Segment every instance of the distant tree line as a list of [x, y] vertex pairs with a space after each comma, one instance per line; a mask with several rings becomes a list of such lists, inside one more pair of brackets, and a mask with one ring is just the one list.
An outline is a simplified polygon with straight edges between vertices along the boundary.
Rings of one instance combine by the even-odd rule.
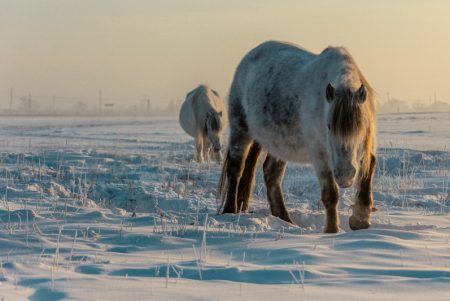
[[436, 100], [428, 104], [423, 103], [418, 101], [412, 103], [394, 98], [390, 98], [386, 102], [379, 104], [378, 112], [383, 113], [393, 113], [416, 112], [450, 112], [450, 105], [446, 102]]
[[99, 101], [88, 100], [90, 101], [73, 99], [74, 100], [60, 99], [53, 97], [51, 101], [47, 99], [36, 99], [30, 95], [19, 97], [19, 100], [10, 101], [9, 108], [0, 111], [2, 115], [44, 115], [67, 116], [73, 115], [88, 116], [96, 115], [129, 116], [169, 116], [178, 114], [182, 100], [171, 100], [161, 107], [157, 107], [153, 105], [149, 98], [134, 102], [127, 102], [126, 100], [102, 99]]

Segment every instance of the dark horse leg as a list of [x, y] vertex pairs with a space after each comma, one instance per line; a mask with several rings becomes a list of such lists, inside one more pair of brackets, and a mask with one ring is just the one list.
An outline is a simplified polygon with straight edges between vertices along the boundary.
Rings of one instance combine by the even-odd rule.
[[371, 160], [369, 170], [367, 174], [360, 176], [360, 178], [357, 189], [356, 196], [355, 204], [353, 208], [353, 213], [349, 220], [350, 229], [354, 230], [365, 229], [370, 227], [370, 216], [372, 212], [377, 210], [373, 207], [372, 184], [372, 180], [375, 172], [376, 160], [375, 156], [371, 153]]
[[270, 206], [271, 214], [280, 218], [292, 224], [294, 224], [289, 215], [284, 203], [282, 190], [281, 186], [287, 163], [285, 161], [277, 159], [269, 154], [268, 153], [263, 166], [264, 175], [264, 179], [266, 186], [267, 192], [267, 196]]
[[245, 166], [241, 177], [239, 183], [238, 187], [237, 200], [237, 210], [242, 209], [242, 211], [247, 211], [249, 206], [250, 200], [250, 196], [253, 190], [254, 186], [254, 180], [258, 158], [261, 152], [261, 147], [255, 140], [251, 146], [248, 152], [245, 162]]
[[331, 171], [327, 171], [322, 174], [322, 183], [321, 198], [325, 208], [326, 212], [326, 224], [324, 230], [325, 233], [335, 233], [339, 232], [339, 216], [338, 212], [337, 207], [339, 196], [338, 188], [335, 182], [334, 177]]
[[[224, 202], [223, 213], [237, 213], [239, 209], [237, 201], [238, 197], [238, 189], [245, 165], [245, 163], [252, 141], [251, 137], [245, 131], [237, 131], [233, 133], [233, 130], [230, 134], [230, 141], [227, 155], [222, 170], [221, 180], [219, 186], [219, 191], [222, 195]], [[227, 179], [225, 185], [223, 177]]]
[[339, 196], [339, 191], [333, 173], [330, 168], [330, 163], [328, 159], [328, 155], [322, 151], [316, 152], [310, 151], [310, 155], [312, 159], [313, 163], [321, 188], [321, 199], [323, 204], [325, 208], [326, 217], [324, 231], [326, 233], [337, 233], [339, 230], [339, 217], [337, 207]]

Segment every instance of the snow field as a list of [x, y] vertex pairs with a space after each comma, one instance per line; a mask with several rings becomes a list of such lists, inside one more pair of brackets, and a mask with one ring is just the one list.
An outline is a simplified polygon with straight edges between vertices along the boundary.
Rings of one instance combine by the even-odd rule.
[[133, 300], [268, 300], [294, 298], [317, 300], [381, 300], [450, 300], [450, 235], [449, 202], [450, 154], [447, 149], [450, 137], [442, 128], [450, 121], [450, 114], [380, 115], [378, 164], [374, 187], [375, 204], [379, 211], [374, 214], [372, 226], [369, 230], [351, 231], [348, 226], [353, 194], [352, 190], [341, 190], [341, 233], [330, 235], [321, 234], [324, 218], [314, 172], [309, 166], [289, 165], [284, 179], [284, 189], [287, 207], [297, 225], [293, 226], [269, 215], [261, 169], [258, 170], [251, 212], [237, 215], [218, 215], [215, 188], [220, 171], [218, 164], [199, 164], [193, 161], [193, 141], [182, 132], [174, 118], [149, 119], [141, 118], [31, 118], [3, 119], [0, 123], [2, 139], [0, 152], [0, 300], [122, 300], [126, 298]]

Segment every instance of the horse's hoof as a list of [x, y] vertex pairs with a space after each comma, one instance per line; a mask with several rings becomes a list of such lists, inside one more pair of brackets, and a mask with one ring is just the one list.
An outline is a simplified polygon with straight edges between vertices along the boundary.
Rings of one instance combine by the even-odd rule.
[[331, 234], [333, 233], [337, 233], [339, 232], [339, 228], [338, 225], [329, 225], [325, 227], [324, 232], [325, 233]]
[[362, 220], [357, 218], [352, 215], [349, 220], [349, 225], [352, 230], [358, 230], [365, 229], [369, 228], [371, 224], [369, 220], [369, 219]]
[[237, 210], [235, 208], [231, 207], [224, 207], [224, 210], [223, 208], [222, 214], [230, 213], [231, 214], [236, 214], [237, 212]]
[[292, 220], [290, 216], [288, 215], [281, 215], [283, 216], [279, 216], [279, 218], [293, 225], [296, 225]]

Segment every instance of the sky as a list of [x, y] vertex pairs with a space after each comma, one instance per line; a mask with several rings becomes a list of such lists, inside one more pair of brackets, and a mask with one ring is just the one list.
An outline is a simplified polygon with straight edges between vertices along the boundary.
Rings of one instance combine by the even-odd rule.
[[236, 66], [245, 54], [254, 47], [267, 40], [289, 41], [319, 54], [326, 46], [345, 46], [351, 52], [360, 68], [377, 92], [380, 101], [385, 101], [388, 96], [413, 102], [419, 100], [426, 102], [436, 99], [450, 102], [450, 1], [444, 0], [380, 0], [376, 1], [364, 0], [188, 0], [132, 0], [128, 1], [108, 0], [0, 0], [0, 100], [2, 107], [8, 103], [11, 86], [16, 97], [30, 94], [39, 99], [51, 99], [54, 95], [58, 101], [77, 99], [95, 103], [100, 89], [105, 100], [133, 103], [148, 96], [153, 105], [164, 107], [170, 100], [180, 100], [200, 83], [207, 83], [226, 98]]

